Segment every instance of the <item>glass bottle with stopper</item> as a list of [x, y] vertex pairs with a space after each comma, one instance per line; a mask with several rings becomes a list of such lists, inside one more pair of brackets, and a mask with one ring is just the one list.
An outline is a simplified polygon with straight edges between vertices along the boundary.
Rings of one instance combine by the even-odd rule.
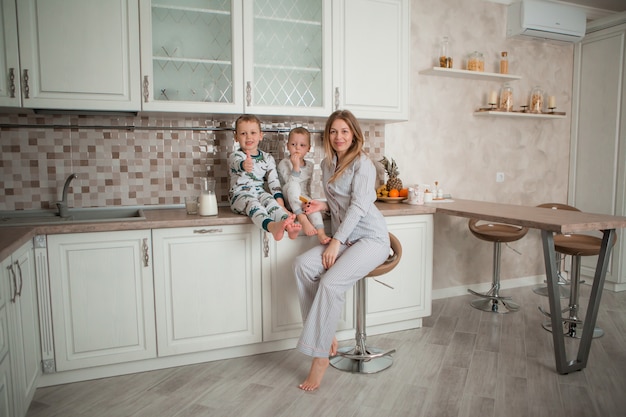
[[439, 62], [439, 66], [443, 68], [453, 68], [453, 60], [451, 56], [451, 47], [449, 38], [446, 36], [444, 36], [441, 41], [440, 45]]

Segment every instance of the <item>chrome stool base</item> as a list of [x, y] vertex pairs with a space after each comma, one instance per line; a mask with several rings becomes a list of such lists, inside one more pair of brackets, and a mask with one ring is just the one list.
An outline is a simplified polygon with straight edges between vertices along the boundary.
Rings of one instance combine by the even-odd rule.
[[470, 302], [471, 306], [475, 308], [486, 312], [490, 312], [504, 314], [519, 311], [520, 306], [509, 299], [504, 298], [500, 297], [490, 297], [483, 299], [477, 299]]
[[330, 364], [335, 368], [347, 372], [369, 374], [380, 372], [388, 368], [392, 365], [393, 361], [390, 355], [396, 351], [395, 349], [385, 351], [375, 348], [368, 347], [365, 354], [360, 353], [356, 348], [345, 347], [338, 350], [338, 354], [330, 359]]
[[[583, 330], [583, 324], [579, 322], [580, 326], [575, 325], [571, 325], [565, 326], [563, 334], [568, 337], [579, 339], [583, 338], [582, 337]], [[596, 326], [593, 331], [592, 338], [599, 338], [603, 336], [605, 332], [601, 328]], [[546, 331], [552, 332], [552, 326], [550, 321], [543, 321], [542, 326]]]
[[[532, 289], [532, 291], [536, 294], [546, 297], [548, 296], [548, 287], [546, 286], [538, 286]], [[563, 284], [559, 283], [559, 296], [561, 299], [565, 299], [569, 297], [569, 289], [563, 287], [568, 284]]]

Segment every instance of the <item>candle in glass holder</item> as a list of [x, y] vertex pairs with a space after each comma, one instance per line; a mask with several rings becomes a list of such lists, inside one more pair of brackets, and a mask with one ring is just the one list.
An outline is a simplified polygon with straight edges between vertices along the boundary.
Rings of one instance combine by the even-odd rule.
[[488, 104], [493, 105], [497, 104], [497, 92], [495, 91], [491, 91], [489, 95]]
[[549, 96], [548, 99], [548, 107], [549, 109], [553, 109], [556, 108], [556, 101], [555, 96]]

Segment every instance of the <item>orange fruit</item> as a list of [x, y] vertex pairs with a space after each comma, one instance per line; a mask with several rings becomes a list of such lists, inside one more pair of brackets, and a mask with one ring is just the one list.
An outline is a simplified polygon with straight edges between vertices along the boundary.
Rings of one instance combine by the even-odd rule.
[[390, 189], [388, 196], [393, 198], [398, 197], [400, 196], [400, 192], [396, 189], [392, 189], [391, 191]]
[[404, 188], [400, 190], [399, 191], [399, 196], [402, 197], [408, 197], [408, 188]]

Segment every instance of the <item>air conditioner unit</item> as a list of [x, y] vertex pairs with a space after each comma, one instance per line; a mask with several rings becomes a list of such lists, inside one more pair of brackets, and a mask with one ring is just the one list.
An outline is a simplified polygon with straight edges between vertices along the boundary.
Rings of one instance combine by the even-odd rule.
[[584, 37], [586, 28], [586, 15], [583, 10], [573, 6], [537, 0], [524, 0], [508, 5], [507, 18], [507, 37], [531, 38], [567, 42], [578, 42]]

